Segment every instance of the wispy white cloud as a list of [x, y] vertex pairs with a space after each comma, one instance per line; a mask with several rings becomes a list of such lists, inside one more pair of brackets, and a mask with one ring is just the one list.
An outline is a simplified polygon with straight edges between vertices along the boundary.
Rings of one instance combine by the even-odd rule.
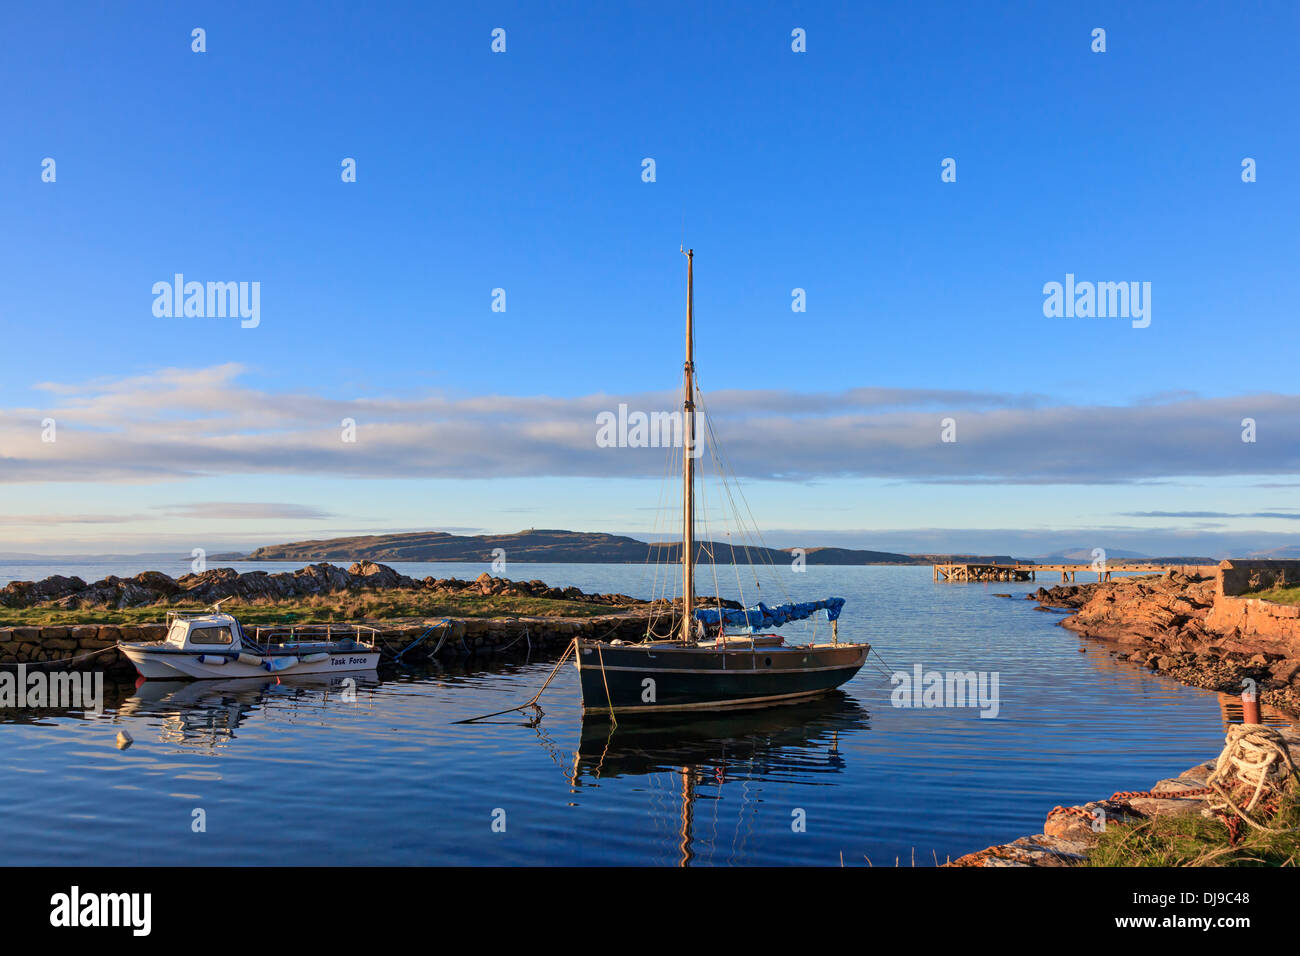
[[337, 517], [333, 513], [320, 509], [293, 503], [267, 502], [199, 502], [180, 505], [166, 509], [166, 516], [171, 517], [230, 520], [323, 520]]
[[127, 524], [142, 521], [153, 520], [156, 516], [145, 514], [50, 514], [0, 514], [0, 528], [63, 525]]
[[1300, 520], [1300, 512], [1293, 509], [1279, 509], [1268, 511], [1236, 512], [1208, 511], [1147, 511], [1122, 513], [1123, 517], [1205, 519], [1236, 519], [1247, 518], [1262, 519]]
[[[0, 482], [144, 482], [200, 476], [260, 473], [352, 477], [403, 477], [662, 476], [664, 450], [597, 447], [596, 414], [624, 404], [645, 411], [674, 409], [677, 397], [670, 392], [568, 397], [495, 395], [340, 398], [254, 388], [239, 364], [196, 369], [166, 368], [151, 374], [77, 384], [45, 383], [49, 406], [0, 411]], [[948, 483], [1082, 483], [1149, 482], [1172, 476], [1283, 475], [1300, 471], [1300, 396], [1273, 394], [1208, 399], [1181, 393], [1125, 406], [1059, 404], [1044, 396], [929, 389], [860, 389], [830, 393], [728, 390], [705, 397], [732, 468], [742, 477], [804, 480], [859, 476]], [[40, 422], [47, 417], [57, 420], [57, 442], [42, 442]], [[1258, 441], [1241, 442], [1241, 419], [1258, 422]], [[955, 419], [957, 442], [940, 441], [941, 418]], [[348, 417], [357, 422], [357, 442], [341, 441], [341, 422]]]
[[151, 512], [112, 514], [114, 513], [66, 513], [0, 514], [0, 528], [41, 526], [120, 525], [162, 521], [178, 518], [205, 520], [265, 520], [269, 521], [328, 520], [337, 517], [333, 512], [295, 503], [261, 502], [196, 502], [156, 508]]

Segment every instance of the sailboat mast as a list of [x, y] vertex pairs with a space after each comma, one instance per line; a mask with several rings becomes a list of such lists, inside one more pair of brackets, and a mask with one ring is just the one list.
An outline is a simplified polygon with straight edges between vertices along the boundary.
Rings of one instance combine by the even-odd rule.
[[693, 641], [694, 577], [694, 471], [695, 423], [693, 347], [693, 249], [685, 253], [688, 260], [688, 284], [686, 326], [686, 355], [684, 371], [683, 523], [682, 572], [683, 613], [682, 640]]

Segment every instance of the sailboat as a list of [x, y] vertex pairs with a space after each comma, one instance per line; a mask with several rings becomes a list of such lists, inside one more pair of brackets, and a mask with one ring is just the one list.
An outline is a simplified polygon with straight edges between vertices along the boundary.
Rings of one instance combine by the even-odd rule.
[[[769, 607], [761, 602], [748, 607], [728, 608], [719, 598], [713, 607], [696, 599], [695, 457], [697, 388], [694, 361], [693, 250], [687, 251], [686, 357], [684, 370], [681, 583], [682, 611], [674, 632], [661, 640], [648, 634], [645, 641], [632, 643], [576, 638], [575, 663], [578, 668], [584, 714], [640, 714], [689, 710], [711, 710], [784, 704], [827, 694], [853, 677], [867, 660], [870, 644], [839, 641], [837, 622], [845, 602], [841, 597]], [[771, 630], [790, 622], [817, 617], [831, 622], [831, 641], [795, 645]]]

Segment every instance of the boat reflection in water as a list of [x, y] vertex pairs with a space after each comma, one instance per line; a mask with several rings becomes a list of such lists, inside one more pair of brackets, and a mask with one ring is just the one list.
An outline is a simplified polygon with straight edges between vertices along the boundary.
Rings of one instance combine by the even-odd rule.
[[265, 721], [274, 712], [293, 711], [295, 703], [300, 702], [315, 712], [328, 706], [332, 698], [347, 702], [379, 685], [378, 676], [373, 671], [344, 675], [326, 675], [275, 676], [196, 681], [139, 680], [134, 694], [121, 702], [118, 711], [121, 715], [154, 717], [160, 722], [159, 742], [218, 750], [237, 737], [236, 732], [248, 717], [259, 712]]
[[[583, 719], [580, 743], [569, 779], [573, 787], [598, 786], [601, 780], [631, 776], [655, 777], [666, 772], [675, 779], [679, 805], [676, 840], [678, 865], [689, 866], [701, 841], [695, 832], [696, 800], [705, 799], [720, 805], [723, 788], [732, 783], [740, 800], [736, 821], [738, 834], [755, 812], [759, 789], [751, 785], [772, 778], [815, 786], [828, 784], [847, 767], [840, 745], [840, 734], [869, 729], [869, 713], [853, 698], [837, 690], [825, 696], [801, 703], [708, 713], [643, 715], [620, 718], [614, 726], [608, 719], [586, 715]], [[701, 797], [696, 791], [702, 786], [714, 792]]]

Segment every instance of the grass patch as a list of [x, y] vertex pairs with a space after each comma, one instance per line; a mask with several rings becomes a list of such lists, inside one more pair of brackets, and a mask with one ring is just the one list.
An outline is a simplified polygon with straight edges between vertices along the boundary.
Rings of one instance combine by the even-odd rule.
[[[226, 601], [220, 607], [247, 624], [355, 622], [439, 617], [484, 618], [519, 616], [546, 617], [588, 617], [619, 612], [624, 609], [612, 606], [525, 596], [406, 592], [365, 592], [313, 597], [305, 600], [283, 603]], [[0, 626], [55, 626], [88, 623], [109, 624], [162, 623], [168, 610], [203, 610], [197, 606], [156, 606], [122, 609], [86, 609], [72, 610], [43, 607], [19, 609], [0, 608]]]
[[[1133, 825], [1109, 823], [1087, 858], [1086, 865], [1098, 867], [1246, 866], [1296, 866], [1300, 861], [1300, 833], [1264, 834], [1242, 823], [1242, 840], [1235, 847], [1229, 845], [1227, 826], [1217, 818], [1206, 818], [1197, 813], [1158, 817]], [[1273, 819], [1260, 821], [1274, 828], [1300, 827], [1300, 806], [1294, 797], [1287, 797]]]
[[1254, 598], [1287, 605], [1300, 605], [1300, 586], [1290, 588], [1273, 588], [1266, 590], [1246, 593], [1241, 596], [1245, 597]]

